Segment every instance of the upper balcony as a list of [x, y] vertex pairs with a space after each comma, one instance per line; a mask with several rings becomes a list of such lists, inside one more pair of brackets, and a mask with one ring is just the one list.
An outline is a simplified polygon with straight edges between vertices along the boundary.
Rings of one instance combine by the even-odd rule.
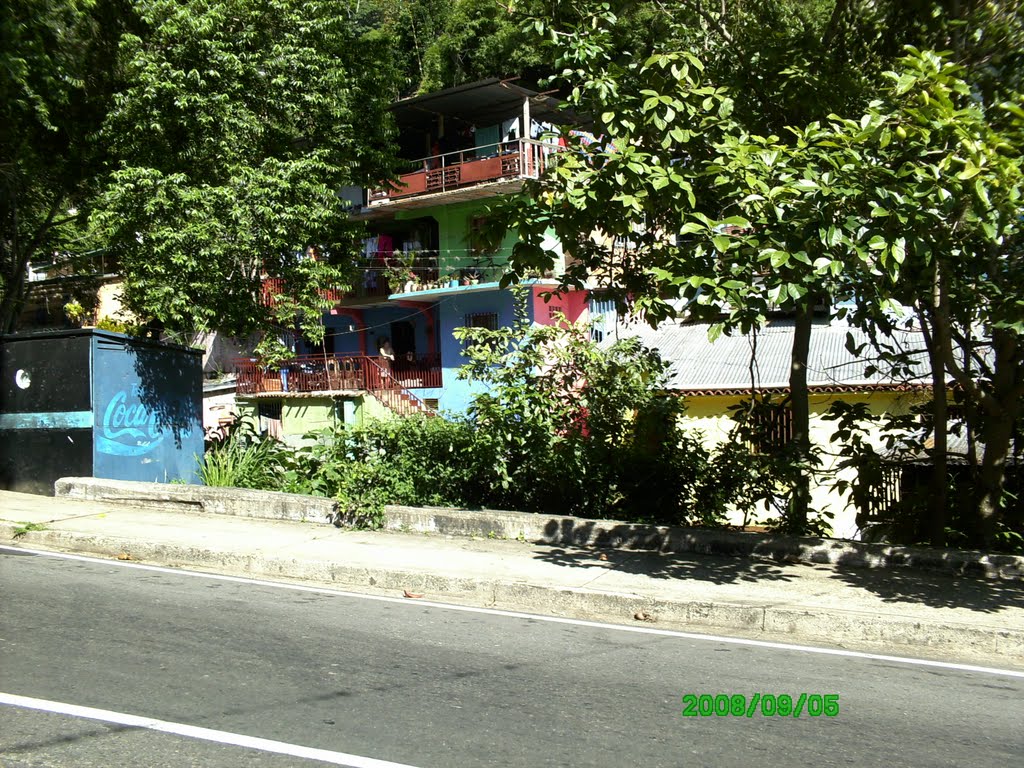
[[366, 204], [356, 216], [363, 218], [384, 218], [398, 211], [517, 192], [524, 179], [535, 178], [544, 170], [546, 160], [560, 148], [552, 138], [557, 133], [556, 126], [578, 124], [578, 117], [550, 92], [541, 92], [521, 86], [513, 81], [494, 78], [466, 84], [397, 101], [391, 107], [398, 130], [397, 141], [398, 156], [406, 159], [404, 166], [397, 169], [397, 178], [377, 188], [367, 191]]
[[363, 214], [372, 217], [374, 210], [385, 207], [389, 210], [414, 208], [493, 196], [517, 191], [523, 179], [536, 178], [543, 172], [549, 156], [560, 149], [557, 144], [529, 139], [517, 139], [441, 154], [433, 155], [406, 163], [396, 182], [386, 186], [369, 190], [367, 211]]
[[[493, 289], [506, 270], [503, 260], [488, 254], [481, 255], [469, 254], [454, 256], [442, 254], [433, 249], [406, 252], [378, 251], [360, 258], [351, 283], [321, 290], [322, 298], [338, 306], [350, 307], [369, 306], [387, 301], [391, 298], [415, 298], [430, 300], [427, 295], [409, 296], [430, 291], [473, 290]], [[262, 303], [270, 308], [277, 304], [279, 296], [287, 292], [283, 278], [265, 278], [262, 284]]]

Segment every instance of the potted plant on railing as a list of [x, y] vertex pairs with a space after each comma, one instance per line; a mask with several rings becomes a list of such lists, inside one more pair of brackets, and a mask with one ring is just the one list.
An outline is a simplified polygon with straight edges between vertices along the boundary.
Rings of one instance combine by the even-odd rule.
[[288, 391], [288, 373], [286, 368], [282, 367], [283, 363], [294, 356], [292, 351], [279, 339], [275, 337], [265, 337], [256, 347], [254, 351], [258, 360], [258, 365], [264, 370], [263, 387], [270, 391], [278, 391], [278, 387], [283, 391]]
[[63, 305], [63, 310], [70, 324], [76, 327], [86, 327], [91, 324], [92, 317], [87, 309], [76, 299], [72, 299]]

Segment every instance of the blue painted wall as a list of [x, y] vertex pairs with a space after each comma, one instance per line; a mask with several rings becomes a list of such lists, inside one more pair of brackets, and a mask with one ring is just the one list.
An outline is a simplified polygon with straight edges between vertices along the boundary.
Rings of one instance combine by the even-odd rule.
[[[366, 355], [377, 355], [380, 341], [391, 336], [391, 322], [408, 321], [413, 327], [417, 355], [425, 355], [436, 349], [436, 329], [433, 322], [434, 311], [431, 304], [425, 303], [419, 308], [390, 303], [359, 310], [361, 320], [345, 314], [325, 315], [324, 320], [327, 332], [333, 339], [334, 354], [362, 354], [361, 335], [366, 337]], [[301, 342], [299, 353], [309, 353], [309, 347]], [[431, 333], [435, 334], [435, 345], [431, 348], [430, 337]]]
[[198, 482], [199, 458], [203, 453], [201, 357], [187, 350], [138, 342], [118, 334], [97, 334], [92, 337], [92, 390], [94, 419], [93, 476], [114, 479], [159, 482], [175, 480]]
[[463, 346], [453, 335], [454, 329], [466, 325], [466, 315], [489, 312], [497, 313], [499, 327], [510, 326], [514, 320], [514, 310], [512, 293], [506, 290], [457, 293], [444, 299], [439, 306], [439, 328], [444, 388], [436, 395], [417, 394], [427, 397], [438, 397], [440, 410], [463, 413], [467, 410], [473, 395], [484, 388], [478, 383], [457, 379], [457, 369], [466, 362], [461, 353]]
[[360, 354], [361, 321], [350, 315], [340, 314], [338, 315], [324, 315], [326, 333], [332, 338], [334, 354]]

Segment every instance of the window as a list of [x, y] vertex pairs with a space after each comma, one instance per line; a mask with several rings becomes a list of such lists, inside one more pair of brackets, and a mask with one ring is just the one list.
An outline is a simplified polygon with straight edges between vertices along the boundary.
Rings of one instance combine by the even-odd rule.
[[616, 318], [616, 307], [613, 299], [592, 295], [588, 303], [591, 322], [591, 330], [590, 334], [592, 342], [601, 343], [609, 329], [614, 326]]
[[262, 400], [257, 403], [258, 416], [262, 419], [264, 418], [280, 420], [282, 417], [282, 403], [280, 400], [272, 401]]
[[266, 401], [268, 400], [260, 400], [257, 404], [258, 426], [258, 431], [262, 434], [279, 439], [282, 437], [282, 401], [278, 400]]
[[614, 299], [597, 297], [592, 297], [589, 301], [589, 310], [592, 315], [601, 315], [614, 314], [615, 310], [615, 303]]
[[860, 510], [867, 522], [890, 522], [895, 518], [902, 496], [901, 489], [902, 467], [898, 465], [882, 465], [877, 468], [877, 473], [869, 484], [863, 496], [863, 504]]
[[[464, 327], [469, 328], [482, 328], [493, 331], [498, 329], [498, 317], [497, 313], [489, 312], [491, 313], [474, 313], [465, 315]], [[480, 341], [466, 340], [466, 348], [467, 350]]]
[[766, 399], [755, 401], [752, 408], [746, 402], [737, 416], [742, 424], [746, 439], [752, 453], [767, 455], [775, 452], [793, 440], [793, 412], [785, 401], [776, 402]]
[[472, 217], [470, 224], [470, 235], [469, 235], [471, 254], [474, 256], [489, 256], [494, 254], [494, 248], [488, 248], [487, 230], [489, 223], [487, 217], [481, 216]]
[[465, 315], [465, 327], [473, 327], [485, 328], [489, 330], [498, 330], [498, 317], [497, 313], [490, 313], [474, 313]]

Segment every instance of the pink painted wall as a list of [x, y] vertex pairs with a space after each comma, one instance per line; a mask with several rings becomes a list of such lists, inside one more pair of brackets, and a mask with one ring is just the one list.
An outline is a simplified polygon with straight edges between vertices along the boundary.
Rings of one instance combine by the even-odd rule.
[[552, 314], [561, 311], [570, 322], [588, 321], [589, 317], [588, 306], [588, 291], [574, 290], [558, 295], [552, 295], [546, 303], [541, 295], [550, 288], [534, 285], [532, 294], [533, 300], [533, 321], [541, 325], [554, 325]]

